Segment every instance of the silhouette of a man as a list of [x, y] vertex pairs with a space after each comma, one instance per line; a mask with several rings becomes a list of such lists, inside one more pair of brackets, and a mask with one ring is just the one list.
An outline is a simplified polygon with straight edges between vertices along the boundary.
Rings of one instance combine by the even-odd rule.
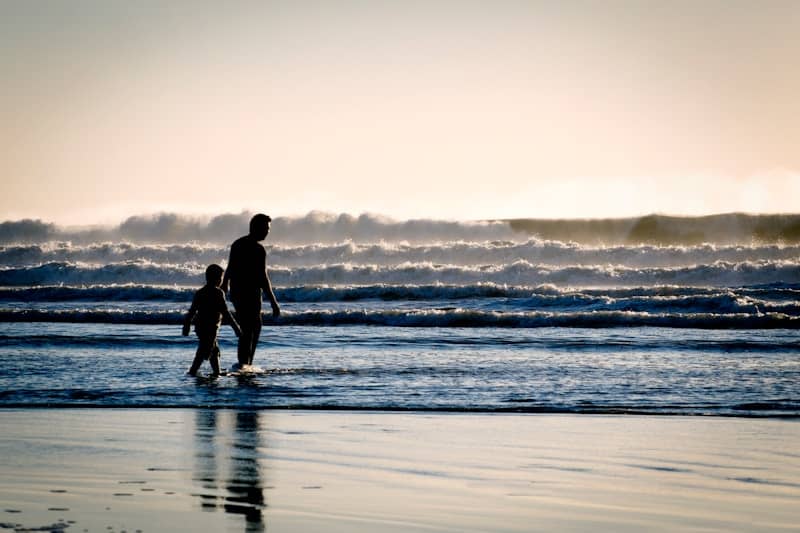
[[262, 301], [262, 292], [266, 294], [271, 304], [273, 317], [280, 316], [280, 308], [274, 294], [266, 268], [266, 251], [260, 243], [269, 234], [271, 218], [263, 214], [256, 214], [250, 221], [249, 234], [238, 239], [231, 245], [229, 260], [222, 284], [222, 288], [226, 293], [230, 287], [230, 298], [235, 309], [241, 332], [238, 342], [238, 361], [240, 365], [252, 365], [254, 355], [259, 338], [262, 325], [261, 311]]

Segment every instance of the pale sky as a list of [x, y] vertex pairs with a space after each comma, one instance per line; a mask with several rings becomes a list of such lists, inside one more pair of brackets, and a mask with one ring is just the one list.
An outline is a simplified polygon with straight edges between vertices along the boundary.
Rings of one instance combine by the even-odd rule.
[[219, 1], [0, 0], [0, 220], [30, 217], [70, 224], [117, 222], [129, 215], [165, 211], [214, 214], [248, 209], [276, 215], [300, 215], [312, 210], [379, 213], [399, 218], [605, 217], [652, 213], [800, 212], [800, 2], [753, 0], [508, 1], [432, 0]]

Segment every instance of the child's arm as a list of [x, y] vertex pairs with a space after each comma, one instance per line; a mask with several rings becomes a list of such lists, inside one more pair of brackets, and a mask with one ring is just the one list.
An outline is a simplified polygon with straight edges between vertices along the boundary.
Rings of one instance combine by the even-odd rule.
[[240, 327], [237, 322], [234, 318], [230, 313], [226, 305], [223, 315], [224, 318], [228, 320], [236, 336], [238, 337], [241, 335], [241, 331]]
[[189, 310], [185, 316], [182, 331], [182, 336], [189, 336], [191, 322], [193, 318], [197, 311], [197, 296], [195, 293], [191, 306]]
[[227, 320], [229, 322], [237, 337], [239, 337], [241, 333], [241, 330], [239, 325], [229, 311], [226, 303], [224, 293], [220, 290], [218, 293], [218, 301], [217, 303], [219, 311], [222, 315], [223, 319]]

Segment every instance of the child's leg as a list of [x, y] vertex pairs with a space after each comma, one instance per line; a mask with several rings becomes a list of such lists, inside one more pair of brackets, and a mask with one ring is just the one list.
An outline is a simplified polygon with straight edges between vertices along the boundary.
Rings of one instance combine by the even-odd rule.
[[209, 357], [209, 361], [214, 375], [220, 375], [220, 352], [217, 341], [218, 340], [214, 339], [213, 346], [210, 353]]
[[216, 341], [216, 339], [212, 337], [210, 338], [206, 335], [202, 335], [198, 334], [198, 345], [195, 357], [188, 373], [193, 376], [196, 374], [203, 361], [204, 360], [209, 358]]

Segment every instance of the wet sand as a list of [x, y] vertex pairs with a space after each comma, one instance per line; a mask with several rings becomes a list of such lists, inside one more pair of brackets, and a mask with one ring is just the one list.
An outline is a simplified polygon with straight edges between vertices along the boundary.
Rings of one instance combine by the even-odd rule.
[[59, 409], [0, 409], [0, 530], [127, 531], [551, 531], [796, 531], [800, 522], [800, 421], [689, 417], [556, 415], [509, 415], [285, 411]]

